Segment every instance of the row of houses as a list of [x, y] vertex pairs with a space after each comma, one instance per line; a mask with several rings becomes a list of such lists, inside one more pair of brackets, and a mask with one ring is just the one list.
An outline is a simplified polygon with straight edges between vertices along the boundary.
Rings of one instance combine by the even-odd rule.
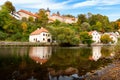
[[109, 32], [101, 33], [96, 31], [93, 31], [89, 32], [89, 35], [92, 35], [92, 39], [94, 42], [95, 43], [101, 43], [101, 39], [100, 41], [101, 36], [105, 34], [109, 35], [112, 40], [112, 41], [115, 45], [118, 41], [119, 33], [117, 32], [113, 33], [115, 32]]
[[[51, 22], [55, 22], [53, 21], [59, 20], [60, 22], [71, 23], [76, 23], [77, 22], [77, 18], [73, 17], [71, 17], [63, 16], [57, 13], [53, 13], [51, 16], [51, 11], [49, 9], [49, 8], [46, 10], [45, 11], [48, 17], [48, 22], [50, 23]], [[34, 20], [39, 17], [36, 13], [33, 13], [29, 11], [23, 10], [22, 9], [18, 11], [11, 14], [11, 15], [17, 19], [18, 20], [22, 20], [23, 16], [24, 17], [28, 19], [29, 17], [33, 17]], [[41, 10], [42, 10], [42, 9], [41, 8]]]
[[[29, 41], [32, 42], [52, 42], [52, 36], [49, 32], [49, 31], [42, 27], [40, 28], [39, 28], [31, 33], [29, 37]], [[95, 43], [101, 43], [101, 40], [100, 39], [102, 35], [107, 34], [109, 35], [115, 45], [117, 43], [119, 35], [119, 33], [117, 32], [113, 33], [115, 32], [111, 32], [107, 33], [108, 32], [104, 33], [104, 34], [96, 31], [92, 31], [88, 33], [90, 34], [88, 35], [92, 35], [92, 39], [94, 42]]]

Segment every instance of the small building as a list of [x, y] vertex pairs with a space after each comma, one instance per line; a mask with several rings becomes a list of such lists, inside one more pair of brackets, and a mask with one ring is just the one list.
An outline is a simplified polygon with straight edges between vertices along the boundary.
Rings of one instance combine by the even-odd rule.
[[105, 33], [103, 34], [108, 34], [112, 40], [112, 43], [116, 44], [118, 41], [118, 35], [117, 34], [113, 32], [108, 32], [110, 33]]
[[101, 39], [101, 34], [99, 32], [95, 31], [91, 31], [90, 33], [89, 31], [89, 35], [93, 36], [92, 37], [92, 41], [93, 39], [94, 43], [100, 43], [101, 42], [100, 37]]
[[[16, 12], [18, 16], [19, 14], [20, 20], [23, 18], [27, 18], [28, 20], [29, 17], [33, 17], [34, 21], [38, 16], [37, 15], [29, 11], [23, 10], [22, 9], [20, 10], [17, 12]], [[13, 16], [14, 18], [14, 15]]]
[[50, 33], [48, 32], [49, 31], [44, 28], [42, 26], [40, 30], [39, 28], [31, 33], [29, 37], [29, 42], [42, 42], [43, 43], [52, 42], [52, 38]]

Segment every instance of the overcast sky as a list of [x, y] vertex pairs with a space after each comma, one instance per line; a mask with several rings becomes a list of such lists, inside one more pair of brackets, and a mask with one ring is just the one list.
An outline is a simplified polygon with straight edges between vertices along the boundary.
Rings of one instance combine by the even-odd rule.
[[120, 0], [0, 0], [0, 5], [4, 4], [4, 2], [9, 1], [11, 1], [16, 8], [17, 11], [21, 9], [24, 9], [32, 12], [36, 12], [40, 9], [42, 8], [47, 9], [48, 7], [51, 11], [51, 13], [57, 12], [58, 11], [62, 14], [69, 14], [73, 15], [77, 17], [78, 14], [88, 14], [86, 13], [90, 12], [94, 14], [99, 14], [97, 13], [108, 16], [110, 20], [111, 21], [112, 21], [116, 20], [120, 18]]

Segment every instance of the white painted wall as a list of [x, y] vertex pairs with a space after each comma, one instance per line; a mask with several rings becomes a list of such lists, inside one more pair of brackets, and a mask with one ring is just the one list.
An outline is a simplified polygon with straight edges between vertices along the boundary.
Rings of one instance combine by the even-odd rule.
[[101, 36], [97, 31], [93, 31], [91, 35], [92, 35], [92, 39], [94, 42], [95, 43], [100, 43], [101, 41], [100, 40]]
[[50, 33], [43, 32], [37, 35], [30, 35], [29, 37], [29, 41], [32, 42], [48, 42], [48, 40], [49, 38], [51, 43], [52, 41], [52, 39]]

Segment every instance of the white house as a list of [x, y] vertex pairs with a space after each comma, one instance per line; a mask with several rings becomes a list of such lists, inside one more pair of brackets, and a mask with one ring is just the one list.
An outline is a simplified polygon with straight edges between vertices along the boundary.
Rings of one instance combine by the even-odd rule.
[[113, 32], [108, 32], [110, 33], [105, 33], [103, 34], [108, 34], [112, 40], [115, 45], [118, 41], [118, 34], [117, 34]]
[[52, 38], [50, 33], [48, 32], [49, 31], [44, 28], [42, 26], [40, 30], [39, 28], [31, 33], [29, 37], [29, 42], [42, 42], [44, 43], [48, 42], [52, 42]]
[[93, 36], [92, 37], [93, 42], [94, 40], [94, 43], [100, 43], [101, 41], [100, 42], [101, 34], [99, 32], [95, 31], [91, 31], [90, 33], [89, 31], [89, 35]]

